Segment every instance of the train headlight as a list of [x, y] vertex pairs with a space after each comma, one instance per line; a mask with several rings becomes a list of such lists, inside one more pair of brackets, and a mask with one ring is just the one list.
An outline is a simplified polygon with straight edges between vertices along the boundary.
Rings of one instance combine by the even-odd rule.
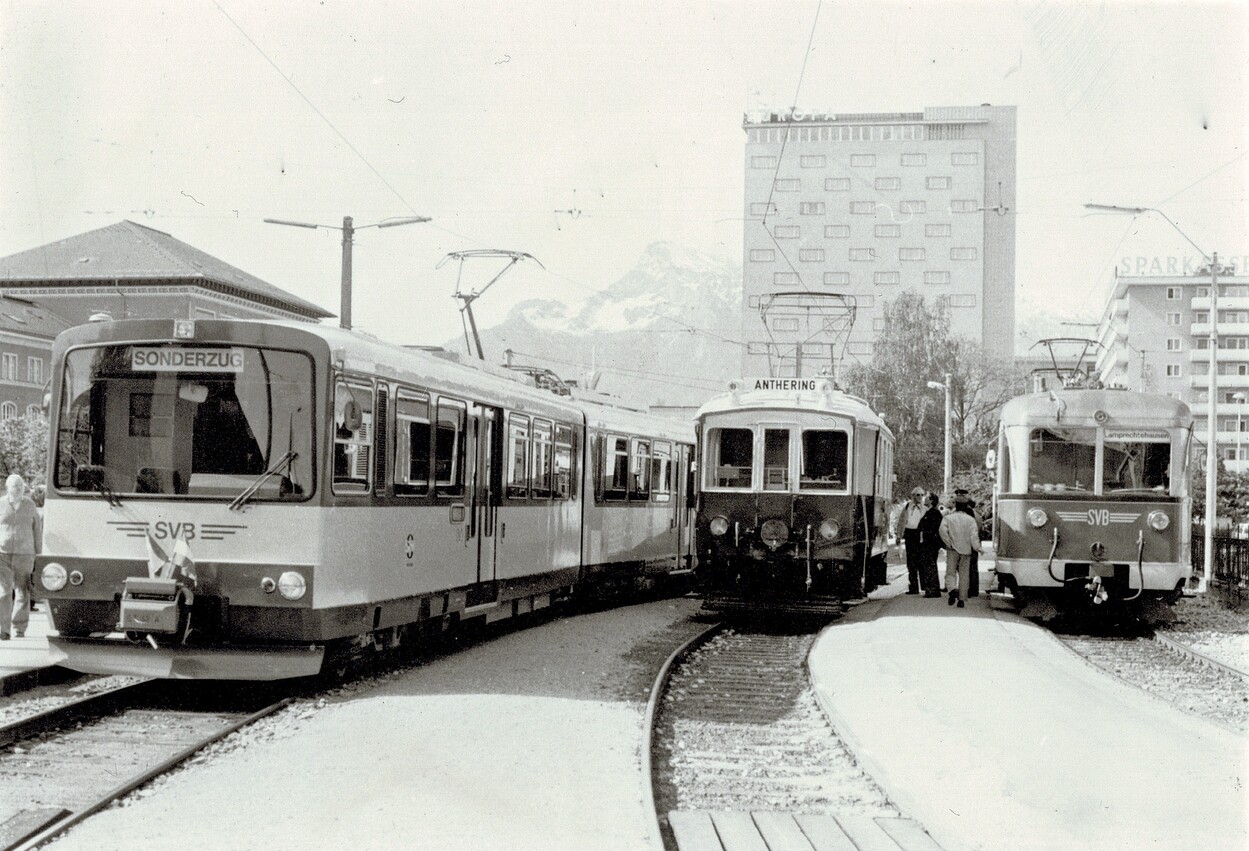
[[824, 539], [831, 540], [837, 536], [840, 530], [839, 524], [834, 520], [830, 519], [826, 519], [821, 522], [819, 529], [819, 533]]
[[783, 520], [771, 519], [764, 522], [760, 531], [760, 536], [765, 545], [774, 550], [789, 540], [789, 527]]
[[715, 536], [722, 536], [729, 530], [729, 519], [722, 515], [717, 515], [710, 520], [709, 527], [710, 533]]
[[58, 591], [64, 588], [67, 582], [68, 576], [67, 572], [61, 564], [54, 562], [50, 562], [43, 567], [41, 574], [41, 580], [44, 587], [50, 591]]
[[1170, 523], [1170, 518], [1165, 512], [1158, 510], [1154, 510], [1148, 516], [1147, 521], [1150, 527], [1159, 532], [1163, 531], [1169, 527]]
[[278, 580], [278, 590], [282, 597], [292, 601], [301, 599], [306, 592], [306, 582], [300, 573], [292, 571], [282, 573]]
[[74, 570], [69, 573], [69, 581], [71, 585], [78, 586], [82, 584], [84, 580], [83, 574], [78, 570]]
[[1028, 510], [1026, 517], [1029, 524], [1035, 528], [1041, 528], [1047, 523], [1048, 519], [1046, 512], [1043, 509], [1034, 507]]

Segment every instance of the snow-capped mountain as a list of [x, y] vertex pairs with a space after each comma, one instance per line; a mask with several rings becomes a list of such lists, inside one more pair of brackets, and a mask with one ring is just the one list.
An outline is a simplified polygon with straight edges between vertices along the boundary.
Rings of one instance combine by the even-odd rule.
[[[648, 246], [636, 266], [620, 279], [574, 308], [552, 300], [529, 300], [516, 305], [501, 324], [480, 331], [487, 360], [501, 363], [511, 349], [514, 363], [539, 366], [634, 404], [697, 405], [721, 390], [740, 370], [741, 350], [735, 341], [740, 332], [741, 267], [665, 241]], [[447, 349], [463, 350], [463, 338], [445, 343]]]

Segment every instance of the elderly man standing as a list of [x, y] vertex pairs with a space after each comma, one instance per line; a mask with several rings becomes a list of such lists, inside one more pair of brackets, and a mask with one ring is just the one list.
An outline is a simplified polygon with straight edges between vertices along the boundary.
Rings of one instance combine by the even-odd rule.
[[19, 474], [11, 474], [5, 482], [5, 494], [0, 500], [0, 640], [10, 640], [10, 629], [19, 637], [24, 637], [30, 616], [30, 591], [35, 555], [41, 549], [42, 521], [34, 502], [26, 495], [26, 483]]
[[921, 542], [920, 522], [927, 509], [923, 500], [925, 493], [922, 488], [915, 487], [911, 493], [909, 502], [904, 505], [899, 516], [898, 525], [901, 529], [905, 549], [908, 574], [908, 589], [906, 594], [919, 594], [919, 585], [924, 557], [924, 552]]
[[953, 498], [946, 497], [942, 502], [943, 517], [939, 529], [939, 534], [947, 549], [946, 585], [949, 590], [948, 604], [963, 608], [968, 597], [972, 554], [981, 550], [978, 525], [973, 517], [956, 509]]

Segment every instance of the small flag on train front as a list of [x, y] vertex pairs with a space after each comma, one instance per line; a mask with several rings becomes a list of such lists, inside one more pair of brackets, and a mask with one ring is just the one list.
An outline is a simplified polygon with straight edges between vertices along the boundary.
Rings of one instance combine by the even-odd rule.
[[162, 578], [164, 573], [165, 566], [169, 563], [169, 559], [162, 548], [157, 543], [149, 530], [146, 530], [146, 538], [148, 553], [148, 566], [149, 578]]

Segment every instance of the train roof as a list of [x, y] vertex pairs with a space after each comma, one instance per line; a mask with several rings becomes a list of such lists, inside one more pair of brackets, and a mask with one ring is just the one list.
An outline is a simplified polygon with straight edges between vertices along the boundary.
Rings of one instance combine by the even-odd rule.
[[716, 396], [699, 408], [696, 417], [700, 422], [709, 415], [755, 410], [760, 411], [796, 411], [828, 414], [852, 418], [857, 422], [874, 426], [886, 432], [892, 433], [880, 415], [873, 411], [866, 401], [835, 388], [830, 380], [818, 380], [815, 390], [770, 389], [752, 390], [740, 389]]
[[1092, 425], [1110, 423], [1122, 425], [1185, 428], [1192, 426], [1193, 416], [1187, 404], [1170, 396], [1111, 389], [1056, 389], [1051, 391], [1016, 397], [1005, 404], [1001, 410], [1000, 421], [1003, 426], [1055, 423], [1069, 425]]
[[[446, 350], [402, 346], [383, 341], [364, 332], [327, 325], [285, 320], [204, 320], [195, 320], [196, 338], [217, 339], [226, 334], [243, 344], [269, 346], [300, 346], [327, 356], [350, 372], [362, 372], [444, 389], [477, 401], [514, 407], [549, 416], [566, 418], [579, 414], [601, 427], [643, 432], [689, 440], [693, 438], [692, 424], [594, 400], [559, 395], [537, 386], [532, 376], [464, 357]], [[137, 319], [90, 323], [72, 328], [58, 336], [54, 349], [58, 353], [72, 346], [174, 339], [174, 319]]]

